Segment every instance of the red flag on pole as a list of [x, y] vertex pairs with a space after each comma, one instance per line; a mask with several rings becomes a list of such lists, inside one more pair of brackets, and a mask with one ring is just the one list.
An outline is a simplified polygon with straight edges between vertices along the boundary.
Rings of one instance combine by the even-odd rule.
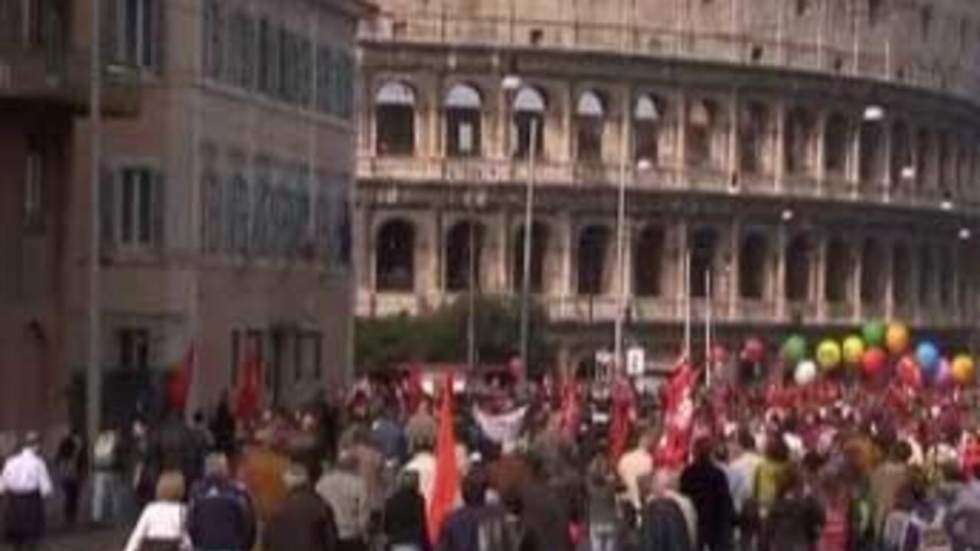
[[456, 460], [456, 441], [454, 431], [454, 421], [452, 399], [453, 379], [451, 374], [446, 377], [445, 389], [440, 409], [439, 422], [436, 446], [436, 471], [432, 497], [428, 513], [428, 530], [432, 541], [437, 541], [443, 522], [455, 505], [459, 490], [460, 483]]
[[196, 358], [195, 346], [192, 342], [179, 363], [176, 370], [171, 376], [169, 382], [167, 391], [169, 404], [172, 409], [176, 411], [183, 411], [186, 409], [190, 387], [194, 374]]
[[655, 462], [660, 466], [671, 468], [678, 468], [682, 466], [687, 456], [693, 424], [693, 406], [692, 395], [697, 375], [687, 358], [682, 358], [675, 373], [672, 377], [665, 389], [664, 400], [665, 432], [656, 450], [655, 457]]
[[249, 418], [257, 414], [261, 400], [262, 378], [262, 369], [261, 362], [256, 353], [252, 352], [246, 356], [244, 364], [241, 371], [242, 375], [242, 380], [237, 392], [236, 403], [236, 416], [240, 418]]

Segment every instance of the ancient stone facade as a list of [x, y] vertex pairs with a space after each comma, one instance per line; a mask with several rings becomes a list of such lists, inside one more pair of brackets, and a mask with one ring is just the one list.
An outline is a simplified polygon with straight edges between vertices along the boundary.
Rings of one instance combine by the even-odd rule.
[[[484, 295], [514, 296], [523, 282], [524, 216], [529, 180], [534, 184], [530, 287], [565, 344], [562, 362], [573, 362], [613, 343], [612, 321], [625, 309], [628, 337], [666, 358], [676, 354], [690, 295], [696, 323], [711, 309], [720, 340], [734, 346], [744, 335], [803, 327], [812, 332], [841, 332], [869, 318], [902, 319], [960, 346], [972, 340], [978, 304], [980, 173], [980, 5], [970, 1], [824, 0], [548, 0], [447, 2], [391, 0], [381, 3], [383, 16], [361, 30], [365, 103], [360, 115], [355, 259], [359, 275], [357, 314], [370, 317], [426, 312], [477, 288]], [[625, 222], [621, 233], [617, 215], [620, 184], [625, 186]]]

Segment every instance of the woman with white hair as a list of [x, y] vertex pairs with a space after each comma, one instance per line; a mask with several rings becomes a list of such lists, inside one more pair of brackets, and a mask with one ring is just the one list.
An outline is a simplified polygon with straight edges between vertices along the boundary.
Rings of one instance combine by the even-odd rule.
[[155, 500], [146, 506], [125, 547], [125, 551], [186, 551], [191, 549], [191, 543], [187, 531], [187, 512], [183, 501], [185, 494], [185, 479], [179, 471], [168, 471], [163, 473], [157, 483]]
[[293, 463], [287, 469], [283, 477], [288, 493], [284, 501], [273, 513], [264, 531], [263, 551], [288, 551], [303, 550], [334, 551], [338, 548], [338, 538], [337, 527], [333, 510], [316, 492], [311, 484], [307, 468], [299, 463]]

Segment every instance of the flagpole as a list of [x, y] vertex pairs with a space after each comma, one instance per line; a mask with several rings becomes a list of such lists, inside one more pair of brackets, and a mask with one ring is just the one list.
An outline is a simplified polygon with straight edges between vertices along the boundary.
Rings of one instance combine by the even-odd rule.
[[528, 173], [525, 202], [525, 218], [524, 225], [522, 281], [520, 321], [520, 343], [521, 359], [524, 364], [525, 373], [529, 368], [529, 362], [528, 358], [529, 350], [530, 285], [533, 224], [534, 194], [537, 148], [538, 124], [537, 117], [530, 117], [530, 136], [528, 166]]
[[706, 294], [707, 298], [706, 302], [705, 325], [705, 355], [706, 377], [706, 386], [710, 389], [712, 382], [712, 371], [713, 369], [711, 357], [711, 335], [712, 313], [713, 297], [711, 272], [710, 268], [704, 272]]
[[101, 0], [92, 0], [91, 38], [90, 97], [89, 113], [90, 117], [90, 203], [89, 208], [90, 236], [88, 256], [89, 260], [88, 362], [86, 368], [86, 425], [89, 441], [93, 442], [101, 427], [102, 377], [101, 356], [101, 312], [100, 221], [100, 184], [102, 153], [101, 95], [102, 91], [101, 12]]

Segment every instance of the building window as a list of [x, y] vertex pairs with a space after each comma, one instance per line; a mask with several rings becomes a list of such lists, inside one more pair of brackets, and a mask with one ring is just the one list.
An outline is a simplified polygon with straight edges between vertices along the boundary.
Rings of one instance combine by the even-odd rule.
[[861, 125], [860, 134], [860, 149], [859, 178], [862, 183], [873, 184], [878, 184], [882, 182], [885, 170], [885, 155], [884, 132], [882, 124], [878, 122], [866, 122]]
[[229, 180], [224, 196], [227, 201], [225, 208], [226, 232], [225, 230], [226, 246], [227, 252], [243, 254], [248, 252], [249, 240], [249, 229], [251, 205], [250, 200], [250, 192], [248, 182], [242, 174], [234, 174]]
[[892, 128], [890, 170], [890, 177], [893, 187], [900, 189], [908, 187], [909, 182], [914, 176], [914, 160], [909, 128], [903, 121], [896, 121]]
[[146, 371], [149, 367], [150, 354], [149, 331], [143, 328], [124, 328], [117, 331], [118, 360], [120, 369]]
[[710, 166], [713, 162], [713, 150], [714, 128], [717, 122], [718, 107], [714, 102], [707, 100], [699, 100], [691, 103], [688, 112], [686, 161], [688, 165], [697, 167]]
[[802, 302], [809, 301], [811, 296], [810, 286], [811, 278], [811, 244], [806, 235], [796, 235], [787, 246], [786, 255], [785, 290], [786, 299], [793, 302]]
[[268, 97], [275, 97], [279, 89], [280, 75], [280, 34], [274, 24], [267, 18], [262, 18], [258, 25], [258, 70], [259, 90]]
[[535, 157], [541, 157], [544, 150], [544, 129], [546, 104], [544, 95], [537, 89], [526, 87], [518, 90], [513, 103], [512, 146], [512, 157], [516, 159], [523, 159], [529, 157], [533, 150]]
[[786, 121], [785, 168], [789, 174], [809, 174], [812, 166], [813, 150], [813, 140], [815, 129], [813, 117], [804, 108], [795, 108], [788, 113]]
[[138, 248], [161, 243], [163, 238], [163, 229], [162, 224], [165, 206], [163, 202], [163, 180], [160, 172], [145, 166], [128, 166], [120, 169], [113, 180], [114, 189], [104, 200], [113, 205], [112, 213], [113, 223], [112, 240], [119, 245]]
[[25, 158], [25, 166], [23, 194], [23, 218], [25, 230], [32, 232], [43, 231], [45, 214], [44, 179], [44, 153], [41, 148], [33, 145], [28, 148]]
[[868, 0], [868, 17], [870, 26], [874, 27], [882, 20], [884, 13], [884, 6], [885, 0]]
[[164, 23], [163, 12], [164, 7], [163, 0], [116, 0], [120, 25], [117, 57], [118, 61], [131, 65], [147, 69], [156, 69], [160, 66], [163, 39], [162, 32]]
[[415, 92], [407, 85], [400, 82], [389, 82], [380, 88], [375, 98], [375, 111], [377, 150], [378, 155], [413, 155], [415, 148]]
[[577, 138], [577, 157], [579, 161], [593, 162], [602, 161], [602, 142], [605, 118], [605, 109], [603, 100], [596, 92], [588, 91], [580, 96], [576, 112]]
[[752, 102], [742, 107], [739, 119], [739, 134], [740, 138], [739, 151], [739, 164], [742, 171], [748, 174], [757, 174], [765, 172], [766, 162], [766, 146], [769, 133], [770, 117], [768, 108], [762, 102]]
[[885, 284], [884, 278], [885, 274], [884, 267], [885, 262], [883, 249], [875, 239], [867, 239], [864, 244], [862, 252], [862, 260], [860, 278], [860, 297], [863, 304], [874, 305], [881, 304], [884, 298]]
[[847, 168], [848, 152], [850, 148], [850, 129], [847, 120], [841, 115], [836, 113], [831, 115], [827, 120], [824, 139], [825, 159], [825, 169], [830, 175], [839, 177], [843, 176]]
[[[534, 221], [531, 226], [530, 245], [530, 253], [528, 257], [529, 289], [531, 293], [540, 294], [545, 291], [545, 263], [549, 239], [548, 227], [543, 223]], [[526, 238], [525, 227], [521, 225], [516, 232], [514, 244], [514, 253], [512, 265], [512, 280], [514, 284], [513, 288], [515, 292], [521, 292], [523, 288], [525, 261], [525, 244]]]
[[766, 298], [766, 290], [768, 271], [768, 244], [764, 236], [757, 234], [751, 234], [743, 241], [741, 250], [739, 254], [739, 296], [744, 299], [755, 300], [761, 300]]
[[203, 66], [205, 75], [216, 80], [221, 79], [224, 65], [224, 34], [225, 20], [222, 2], [218, 0], [204, 0], [203, 7], [203, 15], [204, 21], [202, 42], [204, 46], [203, 50], [204, 60]]
[[601, 226], [589, 226], [583, 230], [579, 237], [577, 254], [578, 272], [578, 280], [577, 291], [579, 295], [588, 296], [599, 295], [608, 290], [609, 274], [608, 258], [610, 250], [611, 233], [607, 227]]
[[316, 106], [318, 110], [324, 113], [334, 113], [337, 107], [334, 103], [334, 92], [335, 68], [333, 62], [334, 58], [333, 51], [327, 46], [318, 46], [316, 56]]
[[690, 249], [690, 264], [689, 283], [690, 295], [695, 298], [710, 298], [714, 296], [715, 289], [713, 283], [709, 294], [708, 284], [715, 282], [715, 262], [719, 239], [717, 231], [711, 228], [703, 228], [698, 230], [693, 234]]
[[912, 268], [911, 253], [908, 247], [903, 242], [895, 245], [893, 252], [892, 276], [893, 284], [892, 293], [893, 303], [900, 305], [904, 304], [912, 298]]
[[658, 297], [662, 295], [662, 287], [665, 235], [664, 230], [657, 226], [648, 226], [640, 233], [633, 252], [633, 269], [635, 294], [640, 297]]
[[454, 157], [476, 156], [480, 154], [481, 146], [481, 134], [482, 100], [480, 94], [474, 87], [464, 84], [459, 84], [451, 88], [446, 98], [447, 155]]
[[920, 32], [923, 40], [929, 40], [932, 28], [933, 16], [932, 7], [930, 6], [926, 5], [921, 7], [920, 12]]
[[849, 247], [843, 240], [835, 238], [831, 240], [827, 246], [826, 265], [825, 263], [826, 277], [825, 299], [828, 303], [845, 303], [850, 300], [852, 271], [852, 257]]
[[463, 221], [454, 225], [448, 233], [446, 241], [446, 289], [451, 292], [456, 292], [480, 288], [481, 270], [481, 256], [485, 231], [481, 224], [470, 221]]

